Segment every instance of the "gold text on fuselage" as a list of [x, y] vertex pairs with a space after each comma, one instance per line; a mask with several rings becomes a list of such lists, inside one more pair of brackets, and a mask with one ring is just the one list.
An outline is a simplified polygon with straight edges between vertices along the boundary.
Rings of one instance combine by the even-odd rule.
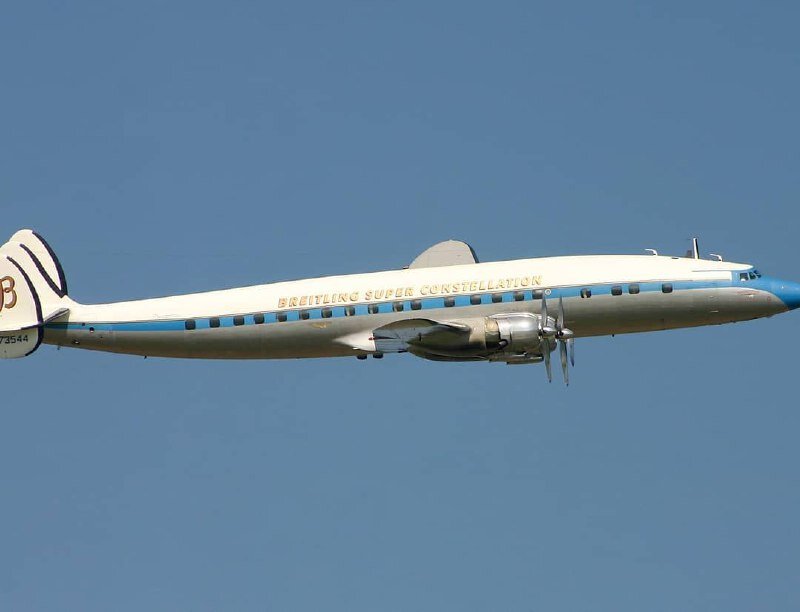
[[278, 298], [278, 308], [309, 307], [352, 303], [363, 301], [373, 301], [449, 295], [462, 293], [507, 290], [539, 286], [543, 284], [542, 275], [523, 276], [424, 284], [419, 286], [411, 285], [390, 286], [371, 288], [363, 291], [353, 290], [303, 295], [283, 296]]

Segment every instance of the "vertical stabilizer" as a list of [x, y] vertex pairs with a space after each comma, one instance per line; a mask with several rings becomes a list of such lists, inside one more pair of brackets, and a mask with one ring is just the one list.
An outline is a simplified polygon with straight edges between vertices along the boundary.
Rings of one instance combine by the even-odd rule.
[[67, 285], [63, 270], [55, 254], [45, 240], [32, 231], [27, 229], [18, 231], [0, 249], [0, 358], [10, 358], [26, 356], [36, 350], [41, 342], [43, 333], [43, 325], [50, 320], [67, 312], [73, 303], [67, 296]]

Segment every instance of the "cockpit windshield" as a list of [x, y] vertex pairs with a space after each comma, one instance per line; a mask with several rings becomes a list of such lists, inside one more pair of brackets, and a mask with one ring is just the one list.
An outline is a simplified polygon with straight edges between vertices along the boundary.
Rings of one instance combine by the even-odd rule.
[[739, 275], [740, 281], [744, 282], [750, 280], [754, 280], [762, 277], [761, 273], [758, 270], [754, 269], [746, 272], [740, 272]]

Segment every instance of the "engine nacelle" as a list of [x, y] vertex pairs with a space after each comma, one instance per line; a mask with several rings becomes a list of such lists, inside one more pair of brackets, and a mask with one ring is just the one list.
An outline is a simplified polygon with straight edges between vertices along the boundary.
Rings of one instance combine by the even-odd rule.
[[528, 313], [509, 313], [486, 318], [485, 322], [486, 344], [487, 348], [517, 354], [537, 349], [540, 344], [538, 317]]
[[525, 313], [509, 313], [474, 319], [462, 319], [458, 322], [469, 326], [470, 331], [467, 337], [447, 337], [443, 339], [423, 338], [422, 341], [409, 343], [409, 352], [429, 359], [453, 361], [467, 361], [488, 359], [494, 361], [532, 362], [541, 358], [538, 356], [540, 343], [538, 319], [536, 315]]

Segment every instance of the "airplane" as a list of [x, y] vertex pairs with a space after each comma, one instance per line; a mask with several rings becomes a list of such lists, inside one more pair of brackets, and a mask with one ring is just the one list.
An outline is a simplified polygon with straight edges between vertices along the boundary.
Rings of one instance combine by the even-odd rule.
[[448, 240], [429, 247], [403, 269], [360, 274], [321, 277], [185, 295], [103, 304], [81, 304], [69, 298], [63, 269], [51, 246], [38, 234], [28, 229], [18, 231], [0, 249], [0, 358], [29, 356], [42, 344], [144, 356], [223, 359], [278, 359], [332, 357], [381, 358], [388, 353], [407, 353], [433, 361], [473, 361], [530, 364], [544, 362], [547, 379], [552, 382], [551, 355], [557, 350], [565, 383], [569, 385], [569, 364], [574, 365], [574, 341], [578, 338], [712, 325], [767, 317], [800, 307], [800, 284], [764, 276], [751, 265], [700, 257], [697, 238], [685, 256], [637, 255], [592, 255], [549, 257], [480, 263], [473, 248], [461, 241]]

